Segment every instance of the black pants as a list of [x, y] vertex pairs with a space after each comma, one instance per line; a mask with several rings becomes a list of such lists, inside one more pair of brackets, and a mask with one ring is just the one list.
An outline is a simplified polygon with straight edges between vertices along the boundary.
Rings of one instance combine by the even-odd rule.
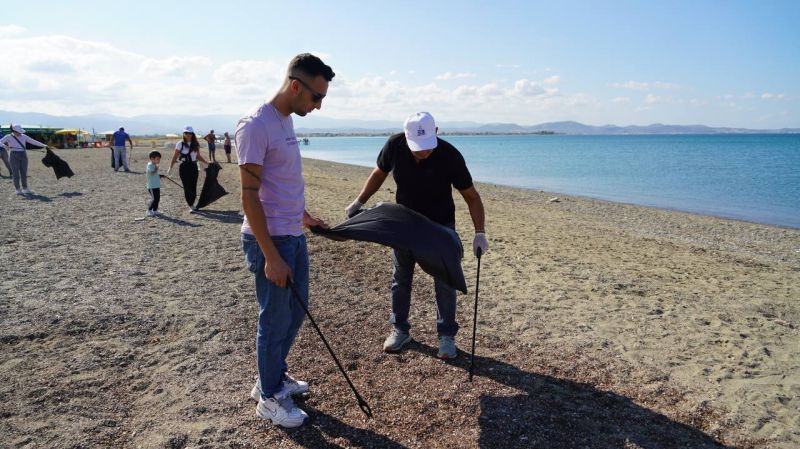
[[184, 161], [179, 165], [179, 175], [183, 185], [185, 199], [189, 206], [193, 206], [197, 195], [198, 168], [196, 162]]
[[149, 205], [148, 210], [157, 211], [158, 209], [160, 197], [160, 188], [155, 188], [151, 189], [148, 189], [148, 193], [149, 192], [151, 196], [151, 200]]

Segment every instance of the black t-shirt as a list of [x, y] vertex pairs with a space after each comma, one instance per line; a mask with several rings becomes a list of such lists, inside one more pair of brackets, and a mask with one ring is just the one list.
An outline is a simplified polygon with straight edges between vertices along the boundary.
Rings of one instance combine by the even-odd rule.
[[455, 224], [455, 207], [452, 195], [452, 187], [462, 190], [473, 186], [472, 177], [460, 152], [448, 142], [437, 138], [437, 146], [426, 159], [417, 162], [409, 148], [404, 134], [400, 133], [390, 136], [377, 158], [377, 165], [380, 170], [392, 173], [397, 186], [396, 202], [424, 215], [435, 222], [445, 225]]

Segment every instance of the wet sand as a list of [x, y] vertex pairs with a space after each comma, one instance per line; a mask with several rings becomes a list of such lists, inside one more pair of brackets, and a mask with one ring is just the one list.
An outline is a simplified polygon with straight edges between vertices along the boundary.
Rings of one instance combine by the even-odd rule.
[[[255, 376], [254, 331], [257, 308], [239, 246], [238, 168], [224, 163], [220, 181], [231, 193], [198, 214], [190, 215], [178, 187], [162, 181], [162, 218], [142, 219], [147, 203], [144, 173], [149, 146], [134, 149], [130, 174], [111, 172], [108, 149], [59, 151], [77, 176], [57, 181], [30, 151], [33, 197], [16, 197], [9, 178], [0, 179], [0, 267], [0, 447], [140, 447], [348, 447], [429, 448], [433, 447], [662, 448], [685, 447], [791, 448], [800, 446], [800, 230], [776, 227], [479, 183], [486, 208], [490, 250], [482, 260], [475, 379], [467, 382], [476, 264], [470, 253], [463, 260], [470, 294], [459, 296], [459, 359], [446, 363], [436, 360], [435, 311], [431, 279], [418, 270], [412, 306], [413, 344], [399, 356], [381, 353], [381, 343], [389, 329], [390, 250], [373, 244], [331, 241], [310, 235], [312, 313], [376, 417], [365, 421], [350, 391], [310, 324], [306, 323], [290, 357], [292, 373], [312, 383], [312, 394], [300, 402], [312, 419], [300, 429], [285, 431], [254, 417], [255, 403], [247, 399]], [[371, 170], [323, 161], [304, 160], [308, 210], [336, 224]], [[458, 230], [466, 247], [471, 247], [471, 224], [465, 205], [456, 192]], [[389, 180], [370, 203], [393, 200], [394, 186]], [[162, 148], [164, 170], [171, 154]]]

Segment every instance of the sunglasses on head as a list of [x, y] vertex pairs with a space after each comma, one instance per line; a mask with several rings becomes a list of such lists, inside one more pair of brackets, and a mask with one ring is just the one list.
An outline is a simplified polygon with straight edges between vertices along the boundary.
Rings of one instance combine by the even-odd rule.
[[303, 80], [297, 77], [292, 76], [288, 76], [288, 79], [295, 80], [299, 82], [306, 88], [311, 92], [314, 103], [319, 103], [325, 98], [326, 94], [322, 94], [313, 89], [313, 88]]

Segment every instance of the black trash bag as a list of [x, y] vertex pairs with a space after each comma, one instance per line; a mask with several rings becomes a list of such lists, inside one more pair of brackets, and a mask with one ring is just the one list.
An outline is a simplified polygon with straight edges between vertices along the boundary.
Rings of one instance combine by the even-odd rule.
[[47, 148], [45, 157], [42, 159], [42, 163], [47, 167], [52, 167], [57, 179], [64, 177], [70, 177], [74, 176], [74, 172], [71, 169], [67, 162], [58, 157], [54, 152]]
[[217, 179], [219, 171], [223, 168], [217, 163], [212, 163], [205, 169], [206, 175], [198, 201], [195, 207], [199, 209], [210, 204], [228, 193], [219, 183]]
[[392, 203], [381, 203], [329, 229], [311, 227], [312, 232], [338, 241], [351, 240], [374, 242], [397, 249], [410, 251], [418, 264], [425, 272], [466, 294], [467, 288], [461, 265], [463, 249], [460, 239], [454, 230], [434, 222], [421, 214], [401, 205]]

